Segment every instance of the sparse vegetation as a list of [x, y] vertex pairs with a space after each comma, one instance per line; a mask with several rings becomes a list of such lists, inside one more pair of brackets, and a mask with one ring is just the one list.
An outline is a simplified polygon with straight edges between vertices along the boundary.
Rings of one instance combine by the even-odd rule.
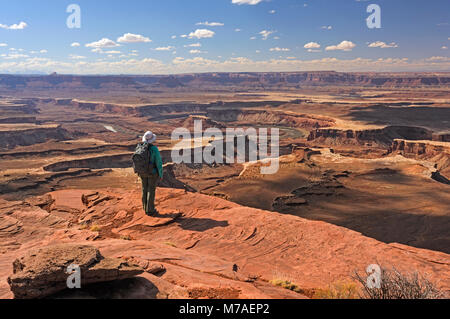
[[177, 245], [175, 243], [171, 242], [165, 242], [164, 244], [172, 247], [177, 248]]
[[272, 285], [281, 287], [286, 289], [291, 290], [298, 293], [302, 293], [303, 290], [297, 285], [288, 280], [278, 279], [274, 279], [269, 282], [272, 284]]
[[329, 286], [327, 289], [320, 289], [315, 292], [313, 298], [316, 299], [359, 299], [360, 295], [358, 287], [355, 282], [345, 281], [339, 281]]
[[94, 226], [91, 226], [90, 230], [93, 232], [99, 232], [101, 231], [101, 227], [97, 225], [92, 225]]
[[417, 272], [406, 274], [401, 272], [394, 268], [390, 269], [381, 266], [381, 288], [369, 288], [366, 283], [366, 276], [355, 272], [354, 278], [363, 286], [361, 298], [368, 299], [438, 299], [443, 297], [443, 293], [436, 288], [435, 284], [428, 280], [425, 276], [421, 275]]

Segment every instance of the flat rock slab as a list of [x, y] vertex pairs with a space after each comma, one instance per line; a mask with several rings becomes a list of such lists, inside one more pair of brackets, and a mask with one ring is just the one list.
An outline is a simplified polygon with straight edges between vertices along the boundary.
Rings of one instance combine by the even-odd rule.
[[183, 216], [183, 214], [179, 212], [165, 213], [158, 214], [157, 216], [148, 216], [142, 211], [134, 212], [134, 216], [132, 220], [124, 225], [116, 229], [113, 229], [113, 232], [117, 233], [121, 233], [123, 231], [131, 229], [138, 227], [146, 227], [155, 228], [165, 226], [170, 224], [174, 222], [179, 218]]
[[13, 274], [8, 279], [8, 283], [16, 299], [34, 299], [46, 297], [60, 291], [67, 289], [67, 279], [69, 275], [65, 272], [70, 265], [76, 265], [80, 267], [81, 273], [81, 283], [82, 287], [89, 284], [119, 280], [135, 277], [143, 272], [141, 267], [130, 264], [124, 260], [112, 258], [103, 258], [97, 248], [85, 245], [78, 245], [65, 244], [61, 245], [51, 246], [30, 251], [22, 257], [15, 260], [13, 264]]

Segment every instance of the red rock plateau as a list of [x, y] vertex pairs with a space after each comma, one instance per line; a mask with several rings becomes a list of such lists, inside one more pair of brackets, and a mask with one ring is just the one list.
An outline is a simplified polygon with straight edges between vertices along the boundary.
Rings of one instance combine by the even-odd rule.
[[[60, 297], [155, 298], [314, 298], [318, 292], [339, 282], [353, 281], [353, 272], [363, 273], [368, 265], [376, 263], [408, 273], [417, 272], [428, 277], [445, 294], [450, 292], [450, 102], [448, 73], [363, 73], [302, 72], [298, 73], [218, 73], [165, 76], [76, 76], [54, 74], [50, 76], [0, 76], [0, 298]], [[173, 129], [182, 127], [193, 131], [195, 120], [201, 120], [204, 128], [278, 128], [280, 132], [279, 171], [273, 175], [261, 175], [261, 162], [238, 164], [174, 164], [170, 154], [176, 142], [171, 140]], [[111, 261], [101, 278], [80, 291], [43, 290], [42, 285], [61, 275], [64, 260], [54, 260], [59, 266], [51, 275], [43, 275], [28, 294], [22, 283], [27, 282], [34, 265], [45, 265], [45, 258], [37, 262], [27, 257], [40, 250], [44, 256], [52, 256], [55, 244], [69, 245], [65, 254], [71, 256], [74, 247], [85, 247], [91, 253]], [[144, 131], [155, 131], [165, 166], [165, 177], [158, 190], [157, 199], [160, 216], [151, 218], [144, 215], [140, 206], [140, 182], [131, 167], [131, 154]], [[275, 279], [295, 284], [295, 291], [271, 284]], [[123, 262], [125, 277], [110, 276]]]
[[[126, 285], [117, 283], [109, 293], [115, 296], [174, 298], [204, 297], [263, 298], [309, 298], [317, 289], [326, 288], [329, 283], [348, 280], [354, 271], [363, 271], [367, 265], [377, 262], [386, 265], [397, 265], [402, 272], [417, 268], [431, 277], [443, 291], [449, 291], [450, 275], [449, 255], [443, 253], [420, 249], [398, 244], [385, 244], [350, 230], [323, 222], [309, 221], [302, 218], [245, 207], [221, 199], [174, 189], [159, 189], [157, 200], [161, 214], [155, 218], [145, 216], [139, 206], [140, 192], [99, 190], [95, 192], [79, 190], [58, 191], [23, 202], [1, 202], [2, 221], [0, 234], [3, 239], [0, 247], [1, 251], [0, 296], [4, 298], [12, 297], [6, 279], [10, 275], [12, 264], [16, 257], [36, 247], [58, 244], [87, 244], [98, 248], [105, 257], [122, 259], [139, 265], [148, 271]], [[273, 286], [268, 282], [274, 279], [285, 279], [295, 283], [302, 289], [300, 293]], [[160, 273], [152, 274], [155, 264], [161, 269]], [[89, 289], [83, 293], [92, 294]]]

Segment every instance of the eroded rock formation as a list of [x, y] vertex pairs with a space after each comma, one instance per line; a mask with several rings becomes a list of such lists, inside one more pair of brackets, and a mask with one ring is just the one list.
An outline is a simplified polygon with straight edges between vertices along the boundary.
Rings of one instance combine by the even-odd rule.
[[84, 245], [78, 245], [62, 244], [29, 251], [26, 255], [15, 260], [13, 264], [13, 274], [8, 279], [8, 283], [16, 299], [29, 299], [42, 298], [63, 290], [67, 289], [68, 267], [75, 265], [79, 267], [81, 271], [80, 273], [81, 283], [83, 287], [90, 284], [131, 278], [143, 272], [143, 269], [135, 265], [131, 265], [123, 260], [111, 258], [103, 258], [100, 253], [95, 247]]

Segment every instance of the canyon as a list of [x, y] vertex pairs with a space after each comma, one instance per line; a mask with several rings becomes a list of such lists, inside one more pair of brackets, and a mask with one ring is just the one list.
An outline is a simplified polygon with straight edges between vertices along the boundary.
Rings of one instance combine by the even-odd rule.
[[[147, 76], [76, 76], [68, 75], [30, 76], [0, 75], [0, 278], [0, 298], [13, 298], [14, 294], [6, 279], [13, 275], [13, 263], [34, 249], [52, 247], [56, 244], [88, 245], [98, 250], [102, 256], [140, 267], [135, 277], [94, 284], [79, 292], [57, 291], [49, 297], [97, 297], [107, 289], [110, 298], [316, 298], [320, 292], [339, 282], [354, 282], [354, 271], [363, 273], [368, 265], [376, 263], [408, 273], [418, 272], [429, 277], [444, 294], [450, 293], [450, 139], [450, 75], [446, 73], [371, 73], [294, 72], [290, 73], [217, 73]], [[262, 161], [229, 164], [213, 163], [174, 163], [171, 153], [177, 142], [170, 138], [176, 128], [193, 130], [195, 121], [202, 121], [203, 129], [278, 128], [280, 133], [279, 171], [271, 175], [261, 174]], [[131, 155], [146, 130], [156, 132], [166, 174], [157, 191], [157, 204], [161, 215], [152, 218], [145, 215], [140, 206], [140, 181], [132, 170]], [[296, 285], [295, 292], [272, 283], [281, 279]], [[213, 141], [202, 140], [202, 149]]]

